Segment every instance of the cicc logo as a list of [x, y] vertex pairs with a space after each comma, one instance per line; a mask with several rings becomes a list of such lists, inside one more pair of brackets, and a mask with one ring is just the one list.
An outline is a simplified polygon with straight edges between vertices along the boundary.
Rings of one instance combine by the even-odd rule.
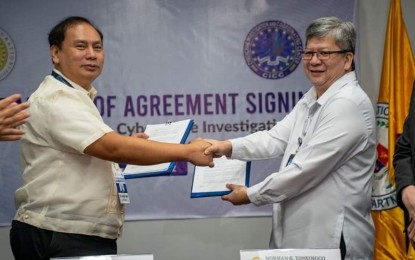
[[4, 79], [12, 70], [13, 67], [15, 63], [16, 56], [15, 47], [10, 37], [1, 29], [0, 30], [0, 80]]
[[247, 64], [251, 70], [261, 77], [267, 79], [277, 79], [284, 78], [295, 70], [301, 61], [301, 52], [303, 49], [302, 40], [298, 33], [289, 25], [280, 21], [265, 21], [255, 26], [248, 34], [244, 43], [244, 56]]

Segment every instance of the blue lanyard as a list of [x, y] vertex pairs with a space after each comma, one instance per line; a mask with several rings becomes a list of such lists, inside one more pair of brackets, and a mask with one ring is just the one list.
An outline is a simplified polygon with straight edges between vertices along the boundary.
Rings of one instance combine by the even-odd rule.
[[69, 82], [60, 75], [54, 71], [52, 71], [51, 75], [56, 79], [60, 81], [68, 86], [72, 88], [74, 88]]

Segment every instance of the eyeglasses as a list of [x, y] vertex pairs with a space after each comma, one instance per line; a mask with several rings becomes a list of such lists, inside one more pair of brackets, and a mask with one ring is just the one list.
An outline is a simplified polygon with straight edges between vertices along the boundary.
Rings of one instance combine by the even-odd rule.
[[326, 60], [330, 58], [330, 54], [339, 54], [343, 53], [352, 52], [351, 50], [341, 50], [337, 51], [302, 51], [301, 53], [303, 61], [304, 60], [311, 60], [313, 57], [315, 53], [316, 55], [316, 57], [321, 60]]

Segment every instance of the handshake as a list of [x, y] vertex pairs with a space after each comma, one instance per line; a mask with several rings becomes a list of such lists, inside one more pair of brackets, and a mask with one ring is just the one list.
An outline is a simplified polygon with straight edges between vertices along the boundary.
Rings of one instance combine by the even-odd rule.
[[230, 157], [232, 152], [232, 146], [231, 142], [227, 140], [223, 141], [216, 140], [212, 139], [208, 139], [196, 138], [192, 142], [188, 144], [189, 148], [189, 154], [187, 158], [188, 161], [197, 166], [205, 166], [214, 167], [213, 158], [218, 158], [224, 156]]

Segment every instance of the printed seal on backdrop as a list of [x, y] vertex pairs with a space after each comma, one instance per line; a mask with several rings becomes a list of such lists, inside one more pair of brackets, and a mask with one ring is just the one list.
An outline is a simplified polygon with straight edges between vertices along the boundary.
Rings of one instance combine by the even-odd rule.
[[303, 50], [303, 46], [301, 38], [295, 29], [289, 25], [280, 21], [275, 20], [273, 21], [265, 21], [255, 26], [248, 34], [244, 43], [244, 56], [247, 64], [251, 70], [259, 76], [266, 79], [278, 79], [286, 77], [296, 69], [301, 61], [301, 51]]
[[1, 29], [0, 30], [0, 81], [6, 77], [12, 70], [15, 63], [16, 56], [15, 47], [13, 42], [10, 37], [6, 32]]

